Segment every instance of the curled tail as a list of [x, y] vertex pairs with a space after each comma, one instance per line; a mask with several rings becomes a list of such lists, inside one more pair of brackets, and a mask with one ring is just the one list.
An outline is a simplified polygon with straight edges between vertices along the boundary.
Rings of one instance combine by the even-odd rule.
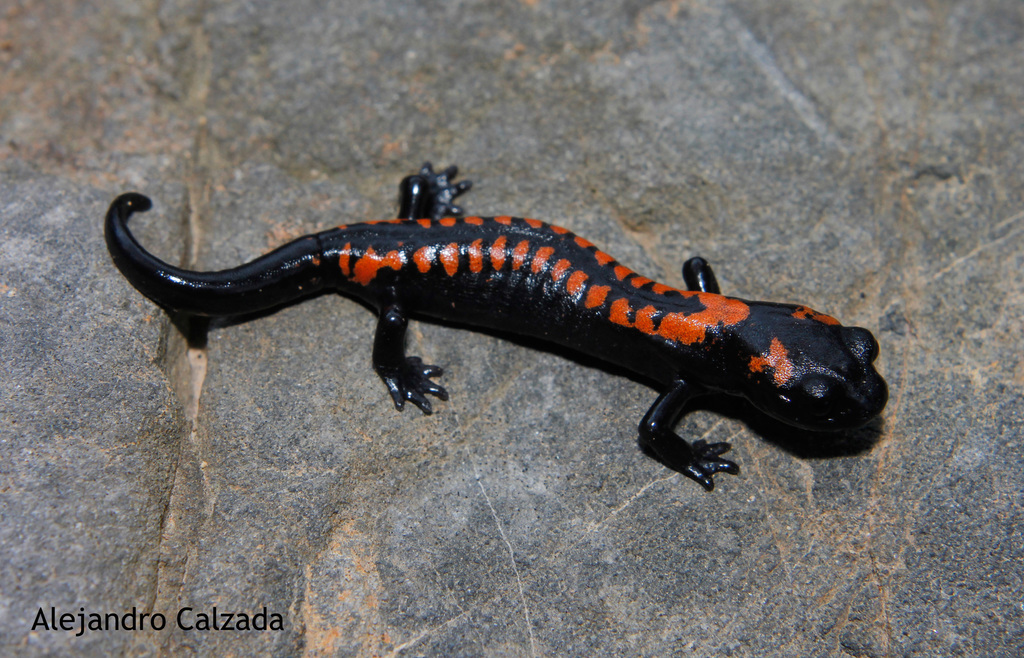
[[133, 212], [145, 212], [153, 206], [151, 200], [140, 193], [128, 193], [115, 198], [106, 216], [105, 235], [108, 249], [115, 264], [132, 285], [150, 299], [165, 308], [190, 314], [208, 316], [225, 316], [261, 311], [304, 297], [325, 287], [327, 277], [321, 267], [321, 244], [316, 234], [300, 238], [250, 262], [231, 269], [211, 272], [190, 271], [173, 266], [155, 257], [141, 246], [128, 229], [127, 222]]

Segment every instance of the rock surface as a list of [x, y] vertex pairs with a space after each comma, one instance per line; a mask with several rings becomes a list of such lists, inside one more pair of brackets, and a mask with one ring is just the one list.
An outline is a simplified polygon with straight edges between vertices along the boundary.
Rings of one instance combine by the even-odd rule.
[[[1024, 11], [1016, 0], [965, 2], [513, 2], [119, 2], [22, 0], [0, 15], [0, 482], [0, 649], [3, 653], [421, 655], [1009, 656], [1024, 653], [1024, 443], [1024, 340]], [[640, 453], [635, 426], [656, 393], [639, 383], [570, 358], [459, 329], [416, 323], [409, 350], [447, 368], [443, 381], [453, 397], [432, 416], [395, 412], [369, 364], [374, 317], [354, 302], [327, 295], [245, 323], [217, 326], [190, 347], [168, 317], [129, 286], [106, 256], [100, 221], [114, 195], [135, 188], [157, 199], [157, 208], [134, 224], [143, 243], [168, 260], [208, 270], [237, 264], [305, 232], [393, 214], [396, 182], [426, 159], [458, 163], [477, 185], [464, 202], [473, 213], [530, 215], [574, 229], [644, 274], [681, 286], [680, 262], [698, 252], [715, 264], [724, 291], [743, 298], [799, 301], [876, 332], [892, 396], [882, 423], [824, 443], [768, 426], [756, 414], [727, 403], [694, 412], [680, 422], [681, 435], [733, 442], [741, 476], [719, 475], [712, 495]], [[280, 614], [282, 630], [238, 632], [178, 629], [215, 606], [219, 612]], [[78, 613], [130, 613], [165, 614], [166, 628], [77, 632]], [[76, 615], [71, 631], [45, 630], [37, 614]]]

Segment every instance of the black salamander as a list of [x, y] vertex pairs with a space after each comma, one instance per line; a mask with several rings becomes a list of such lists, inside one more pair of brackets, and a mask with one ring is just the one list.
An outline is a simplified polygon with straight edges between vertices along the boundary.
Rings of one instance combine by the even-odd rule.
[[203, 316], [229, 316], [266, 310], [328, 288], [359, 299], [380, 311], [371, 360], [400, 411], [408, 400], [428, 414], [433, 410], [426, 394], [447, 401], [447, 391], [433, 380], [442, 370], [405, 354], [405, 332], [409, 315], [446, 320], [539, 338], [620, 366], [659, 383], [664, 390], [639, 424], [639, 441], [664, 463], [712, 490], [714, 472], [738, 473], [738, 465], [721, 457], [729, 443], [686, 442], [672, 430], [685, 405], [696, 396], [714, 392], [742, 396], [764, 412], [791, 425], [812, 430], [839, 430], [860, 427], [883, 411], [888, 387], [872, 366], [879, 345], [867, 329], [843, 326], [835, 319], [804, 306], [739, 300], [721, 295], [709, 263], [694, 257], [682, 266], [687, 290], [673, 288], [637, 274], [585, 239], [565, 229], [536, 220], [506, 216], [488, 217], [464, 216], [452, 201], [471, 186], [469, 182], [453, 182], [455, 166], [436, 174], [428, 164], [401, 183], [399, 219], [345, 225], [301, 238], [237, 268], [214, 272], [189, 271], [169, 265], [147, 252], [126, 228], [131, 213], [150, 209], [151, 200], [135, 192], [117, 197], [106, 215], [105, 233], [109, 251], [117, 267], [138, 291], [168, 310]]

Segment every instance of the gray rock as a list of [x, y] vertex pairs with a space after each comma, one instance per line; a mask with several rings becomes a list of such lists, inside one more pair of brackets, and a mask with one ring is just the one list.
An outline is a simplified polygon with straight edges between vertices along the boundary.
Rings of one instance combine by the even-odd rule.
[[[1023, 16], [1017, 2], [860, 5], [815, 2], [597, 3], [192, 2], [180, 0], [150, 5], [94, 2], [20, 5], [0, 17], [0, 498], [0, 651], [31, 655], [86, 654], [601, 655], [1012, 656], [1024, 651], [1021, 319], [1024, 315]], [[720, 475], [712, 495], [643, 455], [636, 445], [636, 424], [656, 395], [643, 384], [570, 358], [461, 329], [417, 322], [410, 333], [410, 351], [446, 368], [443, 382], [453, 397], [431, 416], [395, 412], [369, 362], [374, 316], [357, 303], [328, 294], [243, 323], [220, 323], [191, 348], [167, 316], [128, 285], [107, 257], [100, 222], [114, 195], [135, 188], [155, 198], [158, 207], [132, 224], [143, 243], [164, 259], [207, 270], [238, 264], [305, 232], [393, 214], [397, 181], [425, 160], [458, 164], [477, 185], [464, 202], [473, 213], [537, 216], [581, 233], [645, 275], [679, 286], [681, 261], [697, 252], [711, 260], [728, 295], [804, 303], [875, 332], [892, 397], [882, 422], [850, 435], [812, 442], [726, 400], [682, 419], [681, 435], [733, 442], [741, 476]], [[164, 614], [164, 629], [47, 631], [36, 621], [53, 613]], [[280, 614], [282, 630], [237, 632], [178, 628], [215, 606], [220, 612]]]

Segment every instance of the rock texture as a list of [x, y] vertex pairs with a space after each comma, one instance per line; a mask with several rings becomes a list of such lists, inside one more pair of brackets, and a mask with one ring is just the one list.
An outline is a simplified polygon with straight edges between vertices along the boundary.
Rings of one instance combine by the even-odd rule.
[[[624, 2], [164, 1], [18, 0], [0, 14], [0, 612], [0, 651], [6, 654], [549, 655], [1007, 656], [1024, 654], [1024, 442], [1024, 349], [1024, 10], [1016, 0], [961, 2]], [[679, 285], [681, 261], [698, 252], [715, 264], [724, 291], [735, 296], [805, 303], [876, 332], [892, 396], [882, 423], [827, 441], [774, 427], [747, 409], [715, 403], [682, 419], [681, 434], [733, 442], [741, 476], [721, 476], [712, 495], [640, 453], [635, 425], [656, 394], [640, 383], [557, 354], [450, 327], [415, 324], [411, 351], [443, 366], [451, 399], [432, 416], [395, 412], [368, 362], [374, 317], [357, 303], [327, 295], [245, 323], [218, 325], [189, 344], [167, 316], [128, 286], [105, 255], [102, 215], [115, 194], [134, 188], [156, 198], [158, 208], [134, 223], [143, 242], [164, 258], [205, 270], [237, 264], [304, 232], [392, 214], [397, 181], [425, 160], [460, 164], [477, 186], [464, 200], [474, 213], [530, 215], [570, 227], [644, 274]], [[175, 615], [190, 623], [215, 606], [219, 612], [280, 614], [280, 631], [182, 630]], [[77, 631], [78, 614], [130, 613], [166, 615], [164, 629]], [[46, 630], [37, 616], [72, 614], [73, 630]]]

